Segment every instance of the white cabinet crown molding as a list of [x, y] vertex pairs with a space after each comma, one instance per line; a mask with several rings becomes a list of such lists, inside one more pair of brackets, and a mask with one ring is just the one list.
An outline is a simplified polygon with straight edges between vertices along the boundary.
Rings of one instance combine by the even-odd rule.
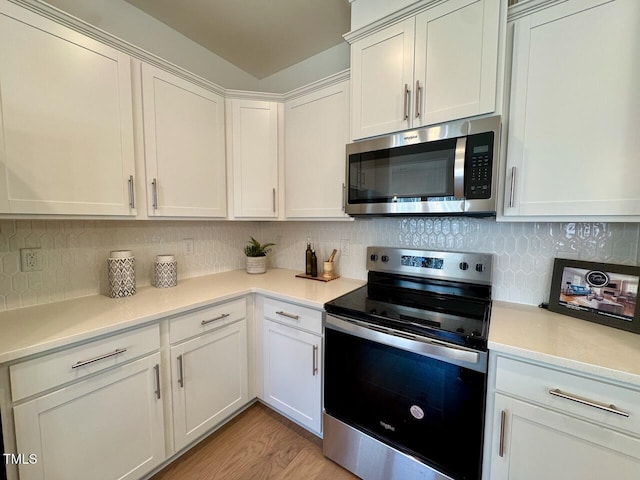
[[522, 17], [550, 7], [554, 4], [566, 2], [568, 0], [521, 0], [518, 3], [513, 5], [508, 8], [507, 21], [510, 22]]
[[416, 15], [439, 4], [444, 3], [449, 0], [424, 0], [424, 1], [411, 5], [372, 23], [366, 26], [349, 32], [343, 35], [343, 38], [350, 44], [362, 38], [366, 37], [391, 25], [399, 22], [405, 19]]
[[226, 95], [226, 89], [158, 56], [88, 23], [40, 0], [5, 0], [58, 23], [93, 39], [117, 49], [132, 57], [143, 61], [174, 74], [182, 78], [221, 95]]
[[346, 69], [306, 85], [290, 91], [284, 94], [284, 100], [289, 101], [315, 92], [350, 79], [350, 69]]

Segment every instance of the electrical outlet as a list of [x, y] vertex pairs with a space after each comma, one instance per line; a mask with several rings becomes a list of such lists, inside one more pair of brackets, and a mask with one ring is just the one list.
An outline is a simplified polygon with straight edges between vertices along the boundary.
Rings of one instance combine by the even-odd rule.
[[341, 239], [340, 242], [340, 255], [344, 257], [349, 256], [350, 252], [350, 240], [348, 239]]
[[40, 261], [39, 248], [26, 248], [20, 249], [21, 267], [21, 271], [24, 272], [41, 271], [42, 267]]
[[192, 239], [183, 239], [183, 252], [185, 256], [193, 255], [194, 251], [194, 240]]

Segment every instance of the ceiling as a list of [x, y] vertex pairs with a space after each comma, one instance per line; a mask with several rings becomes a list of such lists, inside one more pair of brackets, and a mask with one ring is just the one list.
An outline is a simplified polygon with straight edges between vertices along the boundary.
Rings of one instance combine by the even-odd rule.
[[261, 79], [336, 45], [343, 41], [342, 35], [350, 30], [350, 5], [349, 0], [134, 0], [125, 0], [140, 9], [257, 78]]

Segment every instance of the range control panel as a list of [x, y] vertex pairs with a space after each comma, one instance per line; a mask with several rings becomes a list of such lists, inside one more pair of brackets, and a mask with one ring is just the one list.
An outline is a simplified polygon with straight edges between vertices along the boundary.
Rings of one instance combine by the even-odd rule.
[[434, 251], [372, 246], [367, 248], [367, 270], [380, 272], [395, 273], [432, 278], [438, 278], [487, 285], [491, 285], [492, 275], [493, 254], [488, 254], [468, 252]]

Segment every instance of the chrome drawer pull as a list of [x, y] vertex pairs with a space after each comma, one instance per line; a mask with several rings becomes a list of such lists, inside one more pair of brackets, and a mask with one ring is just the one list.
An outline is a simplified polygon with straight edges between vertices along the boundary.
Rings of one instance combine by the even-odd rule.
[[276, 314], [279, 315], [290, 318], [295, 320], [299, 320], [301, 316], [293, 314], [285, 312], [286, 311], [277, 311]]
[[73, 369], [81, 367], [95, 362], [115, 356], [122, 353], [127, 351], [126, 347], [121, 349], [117, 349], [113, 352], [108, 353], [85, 361], [79, 361], [71, 367]]
[[505, 449], [505, 438], [506, 416], [506, 411], [502, 409], [501, 414], [500, 432], [499, 451], [499, 455], [500, 457], [504, 457]]
[[157, 399], [161, 398], [160, 377], [160, 368], [158, 363], [154, 367], [156, 389], [154, 391], [155, 394]]
[[631, 415], [624, 411], [620, 410], [613, 404], [608, 405], [590, 400], [576, 395], [565, 393], [558, 389], [552, 389], [548, 391], [552, 395], [572, 401], [585, 405], [600, 409], [605, 411], [625, 417], [629, 417]]
[[315, 376], [318, 372], [318, 347], [317, 345], [313, 345], [313, 350], [312, 375]]
[[180, 355], [177, 357], [178, 365], [178, 380], [177, 380], [179, 387], [184, 387], [184, 382], [183, 361], [183, 357], [184, 356]]
[[230, 314], [224, 313], [219, 316], [209, 320], [205, 320], [201, 321], [201, 325], [203, 326], [222, 319], [230, 316]]

